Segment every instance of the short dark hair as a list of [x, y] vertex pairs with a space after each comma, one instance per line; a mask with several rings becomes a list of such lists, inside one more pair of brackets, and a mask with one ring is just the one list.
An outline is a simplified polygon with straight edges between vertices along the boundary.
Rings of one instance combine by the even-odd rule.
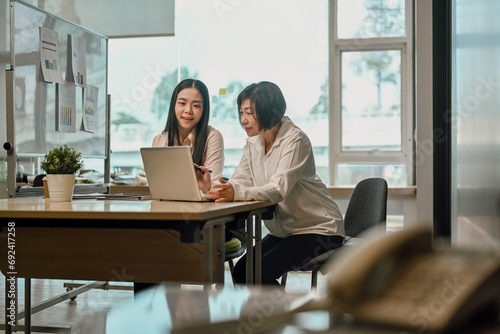
[[165, 128], [163, 131], [168, 133], [168, 146], [174, 146], [175, 142], [179, 142], [179, 125], [175, 113], [175, 107], [178, 95], [184, 88], [196, 88], [202, 96], [203, 100], [203, 110], [201, 118], [196, 127], [196, 134], [193, 153], [193, 162], [199, 165], [203, 165], [202, 161], [205, 153], [206, 141], [208, 137], [208, 127], [210, 111], [210, 105], [208, 89], [204, 83], [199, 80], [193, 79], [184, 79], [173, 90], [170, 102], [169, 111]]
[[[270, 129], [280, 122], [286, 111], [286, 101], [279, 87], [271, 82], [263, 81], [258, 83], [254, 83], [248, 86], [239, 94], [237, 99], [238, 113], [244, 100], [249, 99], [251, 103], [255, 108], [256, 119], [259, 125], [259, 130], [265, 131]], [[241, 116], [240, 118], [240, 125], [241, 123]]]

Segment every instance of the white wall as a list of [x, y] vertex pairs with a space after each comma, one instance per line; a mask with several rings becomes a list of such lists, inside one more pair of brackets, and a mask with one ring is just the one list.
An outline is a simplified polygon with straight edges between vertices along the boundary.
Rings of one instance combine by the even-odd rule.
[[111, 37], [167, 36], [174, 36], [175, 0], [143, 0], [139, 1], [131, 0], [87, 0], [83, 1], [71, 0], [27, 0], [31, 3], [43, 9], [48, 12], [84, 27], [99, 34]]
[[417, 190], [416, 199], [416, 215], [412, 218], [416, 221], [409, 221], [404, 223], [432, 223], [433, 219], [433, 103], [433, 90], [432, 81], [433, 77], [432, 68], [432, 0], [418, 0], [415, 5], [415, 32], [416, 36], [415, 43], [415, 62], [416, 72], [415, 76], [416, 106], [416, 177]]

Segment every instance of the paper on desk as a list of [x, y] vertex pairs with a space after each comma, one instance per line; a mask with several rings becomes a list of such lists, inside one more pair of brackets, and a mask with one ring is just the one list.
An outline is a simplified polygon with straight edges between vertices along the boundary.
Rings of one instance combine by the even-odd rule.
[[125, 200], [140, 200], [144, 196], [136, 195], [126, 195], [122, 193], [110, 194], [94, 193], [91, 193], [87, 194], [73, 194], [73, 199], [94, 199]]

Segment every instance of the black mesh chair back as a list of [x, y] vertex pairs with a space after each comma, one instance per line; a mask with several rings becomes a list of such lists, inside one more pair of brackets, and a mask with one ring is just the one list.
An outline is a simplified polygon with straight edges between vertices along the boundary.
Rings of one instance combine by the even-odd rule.
[[387, 182], [382, 178], [368, 178], [359, 182], [354, 189], [350, 198], [346, 211], [344, 219], [344, 223], [346, 235], [350, 237], [356, 237], [362, 232], [373, 226], [380, 224], [385, 225], [387, 214]]

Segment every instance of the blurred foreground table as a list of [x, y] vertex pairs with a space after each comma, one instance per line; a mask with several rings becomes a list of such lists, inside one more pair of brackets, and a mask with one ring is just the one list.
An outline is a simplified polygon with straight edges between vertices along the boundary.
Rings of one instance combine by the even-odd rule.
[[[322, 299], [316, 292], [306, 293], [287, 293], [281, 288], [254, 287], [228, 288], [216, 291], [186, 289], [160, 284], [137, 295], [135, 303], [115, 307], [110, 311], [89, 319], [72, 329], [72, 333], [115, 334], [130, 334], [134, 333], [149, 334], [224, 334], [228, 333], [245, 334], [257, 333], [270, 334], [310, 334], [314, 333], [377, 334], [404, 334], [423, 333], [415, 329], [388, 328], [371, 324], [361, 324], [348, 317], [336, 319], [326, 311], [313, 311], [299, 313], [292, 317], [282, 319], [265, 330], [261, 327], [269, 317], [275, 317], [300, 307], [313, 300]], [[495, 324], [480, 322], [464, 328], [459, 333], [468, 333], [491, 334], [500, 332], [500, 325], [497, 321]]]

